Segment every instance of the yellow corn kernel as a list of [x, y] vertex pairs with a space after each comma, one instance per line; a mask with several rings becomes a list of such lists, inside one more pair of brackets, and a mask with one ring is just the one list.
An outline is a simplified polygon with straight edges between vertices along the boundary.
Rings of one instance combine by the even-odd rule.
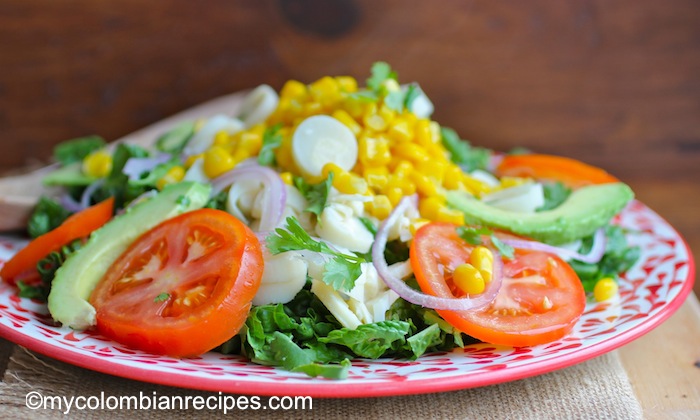
[[409, 225], [409, 229], [412, 235], [415, 235], [418, 230], [423, 226], [431, 222], [427, 219], [423, 218], [416, 218], [411, 221]]
[[82, 166], [82, 171], [86, 174], [93, 177], [100, 178], [105, 177], [110, 174], [112, 167], [112, 158], [110, 154], [104, 151], [97, 151], [90, 154], [83, 159]]
[[156, 186], [160, 191], [166, 186], [172, 184], [182, 181], [185, 175], [185, 171], [182, 166], [176, 165], [169, 169], [163, 177], [156, 181]]
[[338, 83], [333, 77], [326, 76], [312, 83], [309, 87], [309, 92], [314, 100], [319, 102], [323, 106], [328, 106], [333, 104], [341, 99], [340, 92], [340, 87]]
[[306, 85], [298, 81], [294, 80], [288, 80], [283, 86], [280, 92], [280, 99], [303, 99], [307, 93], [307, 89]]
[[402, 198], [403, 198], [404, 194], [401, 188], [396, 187], [392, 187], [386, 188], [386, 186], [384, 190], [384, 195], [388, 198], [392, 206], [396, 206]]
[[390, 139], [397, 143], [401, 143], [408, 142], [412, 141], [414, 134], [413, 129], [408, 120], [408, 119], [402, 117], [400, 118], [396, 118], [389, 128], [387, 133]]
[[333, 182], [333, 186], [340, 192], [346, 194], [366, 194], [368, 187], [367, 183], [364, 179], [357, 176], [353, 175], [348, 172], [344, 172], [337, 175], [334, 174]]
[[372, 102], [372, 103], [367, 104], [362, 120], [365, 127], [375, 132], [382, 132], [386, 130], [390, 123], [390, 118], [387, 117], [391, 115], [384, 112], [380, 112], [381, 108], [378, 109], [377, 104]]
[[223, 148], [219, 146], [212, 146], [204, 155], [204, 161], [203, 168], [206, 175], [210, 178], [214, 178], [232, 169], [236, 163], [233, 157]]
[[391, 158], [388, 141], [382, 137], [376, 136], [369, 136], [364, 134], [359, 137], [358, 148], [358, 158], [361, 163], [366, 166], [384, 166], [388, 164]]
[[448, 164], [445, 169], [444, 176], [443, 184], [445, 188], [452, 190], [459, 189], [462, 184], [462, 180], [464, 173], [459, 166], [452, 164]]
[[490, 187], [487, 184], [472, 177], [468, 174], [464, 173], [461, 178], [461, 181], [470, 192], [475, 195], [479, 196], [486, 193], [490, 191]]
[[329, 162], [324, 165], [321, 172], [322, 177], [325, 179], [327, 178], [330, 172], [334, 172], [334, 179], [336, 179], [340, 176], [347, 174], [349, 174], [345, 170], [334, 163], [333, 162]]
[[230, 137], [228, 133], [226, 131], [222, 130], [218, 132], [217, 132], [214, 137], [213, 145], [224, 146], [228, 145], [230, 141]]
[[391, 174], [393, 175], [389, 175], [385, 190], [392, 188], [398, 188], [402, 191], [403, 195], [410, 195], [416, 193], [416, 186], [412, 183], [408, 177], [398, 176], [395, 174]]
[[414, 171], [413, 166], [410, 161], [404, 160], [399, 160], [397, 165], [394, 168], [392, 172], [396, 177], [402, 178], [406, 178]]
[[385, 195], [376, 195], [367, 204], [367, 210], [370, 214], [378, 219], [382, 220], [389, 216], [393, 208], [390, 199]]
[[464, 214], [460, 211], [444, 206], [438, 210], [437, 216], [435, 220], [437, 221], [451, 223], [458, 225], [464, 225]]
[[419, 203], [419, 211], [422, 217], [431, 220], [436, 220], [438, 216], [440, 209], [444, 207], [444, 200], [440, 197], [431, 196], [431, 197], [422, 198]]
[[426, 148], [430, 146], [433, 142], [430, 127], [430, 120], [426, 119], [418, 119], [414, 125], [414, 133], [415, 141], [422, 146]]
[[369, 104], [362, 100], [351, 96], [347, 96], [342, 102], [341, 107], [351, 115], [355, 120], [361, 121], [367, 110]]
[[493, 254], [491, 250], [481, 245], [474, 247], [471, 253], [469, 259], [471, 264], [478, 269], [481, 274], [483, 278], [487, 283], [491, 281], [493, 273], [493, 262], [494, 258]]
[[416, 170], [422, 174], [432, 179], [439, 185], [443, 185], [445, 178], [445, 174], [447, 170], [448, 166], [448, 162], [445, 162], [433, 159], [423, 161], [416, 163]]
[[417, 192], [423, 196], [434, 196], [437, 192], [437, 188], [435, 184], [431, 179], [424, 175], [416, 171], [412, 171], [409, 177], [413, 184], [415, 185]]
[[355, 78], [350, 76], [339, 76], [335, 78], [335, 79], [341, 91], [348, 93], [352, 93], [356, 92], [358, 88], [358, 84]]
[[408, 142], [406, 142], [397, 144], [392, 150], [392, 153], [400, 157], [411, 161], [415, 163], [425, 161], [430, 159], [429, 155], [424, 148], [417, 144]]
[[291, 144], [292, 136], [283, 136], [282, 142], [280, 146], [275, 150], [275, 159], [278, 165], [284, 170], [290, 171], [294, 173], [296, 172], [296, 166], [293, 158]]
[[429, 126], [430, 138], [431, 136], [431, 142], [436, 145], [442, 145], [442, 141], [441, 128], [439, 124], [435, 121], [430, 121]]
[[596, 301], [600, 302], [608, 300], [612, 298], [617, 295], [618, 291], [618, 286], [617, 282], [613, 279], [609, 277], [605, 277], [597, 281], [594, 288], [593, 294]]
[[470, 295], [483, 293], [485, 289], [485, 281], [482, 276], [480, 271], [472, 265], [467, 263], [458, 266], [453, 273], [453, 280], [455, 285], [464, 292]]
[[513, 187], [518, 186], [531, 181], [531, 178], [517, 177], [513, 177], [505, 176], [500, 179], [500, 189], [504, 189]]
[[351, 130], [356, 136], [360, 134], [362, 130], [362, 128], [358, 122], [349, 114], [344, 109], [338, 109], [333, 112], [332, 116], [343, 124]]
[[303, 104], [302, 109], [301, 116], [304, 118], [311, 116], [318, 115], [323, 113], [323, 105], [319, 102], [308, 102]]
[[284, 172], [280, 173], [280, 177], [284, 183], [291, 186], [292, 184], [293, 186], [293, 175], [292, 173], [287, 171], [288, 172]]
[[384, 188], [388, 181], [388, 169], [384, 166], [377, 167], [366, 167], [362, 169], [363, 178], [366, 180], [369, 187], [376, 190], [380, 190]]
[[200, 152], [200, 154], [193, 155], [188, 157], [187, 158], [184, 163], [185, 168], [189, 169], [198, 159], [203, 158], [204, 154]]
[[241, 151], [246, 152], [248, 156], [254, 156], [258, 154], [262, 147], [263, 137], [262, 139], [262, 134], [251, 130], [252, 131], [246, 131], [241, 134], [236, 147], [236, 152]]

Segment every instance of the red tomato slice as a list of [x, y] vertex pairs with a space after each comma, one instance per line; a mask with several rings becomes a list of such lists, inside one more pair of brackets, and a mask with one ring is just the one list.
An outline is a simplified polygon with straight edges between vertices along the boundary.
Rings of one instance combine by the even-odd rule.
[[190, 357], [204, 353], [223, 343], [237, 333], [245, 321], [262, 276], [263, 260], [260, 243], [248, 227], [227, 212], [211, 209], [201, 209], [167, 220], [141, 236], [117, 259], [93, 291], [89, 300], [96, 310], [97, 329], [100, 333], [126, 345], [151, 353], [182, 357]]
[[114, 198], [110, 198], [72, 215], [65, 220], [59, 227], [36, 238], [18, 252], [8, 261], [4, 265], [0, 271], [0, 276], [5, 281], [13, 285], [21, 280], [28, 284], [34, 284], [41, 281], [37, 269], [37, 264], [50, 253], [58, 250], [77, 239], [84, 238], [110, 220], [113, 214]]
[[[504, 274], [502, 286], [494, 302], [486, 308], [472, 311], [437, 311], [441, 316], [453, 326], [468, 335], [488, 343], [512, 346], [529, 346], [550, 342], [561, 338], [570, 331], [585, 309], [585, 293], [578, 277], [571, 267], [557, 256], [542, 252], [516, 249], [513, 260], [504, 260]], [[444, 297], [456, 296], [451, 290], [458, 290], [450, 277], [456, 267], [468, 261], [473, 247], [457, 236], [456, 225], [445, 223], [429, 223], [417, 231], [410, 250], [410, 259], [417, 281], [424, 293]], [[497, 233], [498, 238], [505, 238], [511, 235]]]

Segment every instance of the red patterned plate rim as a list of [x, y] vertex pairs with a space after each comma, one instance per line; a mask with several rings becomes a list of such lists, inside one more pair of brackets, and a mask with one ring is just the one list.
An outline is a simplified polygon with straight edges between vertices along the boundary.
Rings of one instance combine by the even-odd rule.
[[[391, 396], [446, 391], [491, 385], [547, 373], [585, 361], [613, 350], [645, 334], [663, 322], [679, 308], [692, 289], [695, 276], [694, 262], [689, 248], [678, 232], [653, 211], [638, 201], [634, 201], [616, 219], [616, 223], [637, 232], [633, 237], [642, 250], [642, 257], [620, 282], [620, 298], [612, 303], [589, 303], [583, 316], [570, 336], [550, 344], [526, 348], [509, 348], [480, 343], [447, 353], [432, 354], [416, 361], [386, 359], [354, 361], [348, 379], [339, 381], [311, 378], [269, 367], [258, 366], [237, 357], [209, 354], [197, 359], [180, 360], [151, 355], [127, 349], [94, 333], [77, 333], [47, 325], [44, 307], [26, 299], [19, 299], [12, 288], [4, 284], [0, 285], [0, 336], [29, 349], [56, 359], [95, 371], [151, 383], [194, 389], [256, 395], [297, 395], [336, 398]], [[0, 237], [0, 262], [18, 247], [16, 239]]]

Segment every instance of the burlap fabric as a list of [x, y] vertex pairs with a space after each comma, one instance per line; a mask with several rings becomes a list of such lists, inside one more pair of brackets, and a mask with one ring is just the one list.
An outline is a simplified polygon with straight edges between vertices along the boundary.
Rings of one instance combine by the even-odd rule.
[[[147, 418], [152, 420], [206, 417], [264, 418], [373, 419], [395, 418], [428, 419], [460, 418], [471, 419], [642, 419], [642, 412], [616, 351], [572, 367], [540, 376], [513, 382], [480, 388], [431, 394], [393, 397], [352, 399], [314, 399], [312, 408], [285, 411], [232, 409], [226, 417], [222, 411], [205, 409], [172, 410], [79, 410], [72, 408], [66, 416], [60, 409], [30, 410], [25, 404], [27, 394], [34, 391], [46, 396], [99, 396], [103, 391], [105, 395], [151, 395], [155, 392], [159, 396], [210, 396], [219, 394], [150, 384], [111, 376], [80, 368], [39, 355], [1, 340], [2, 348], [0, 367], [4, 369], [2, 384], [0, 388], [0, 419], [47, 418], [106, 419]], [[267, 403], [267, 397], [261, 397], [262, 406]]]

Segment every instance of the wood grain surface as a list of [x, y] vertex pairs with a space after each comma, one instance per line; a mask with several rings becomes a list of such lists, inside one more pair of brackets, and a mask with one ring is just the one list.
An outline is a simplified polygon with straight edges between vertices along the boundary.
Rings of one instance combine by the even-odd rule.
[[326, 74], [350, 74], [364, 81], [372, 61], [387, 60], [405, 81], [419, 81], [436, 105], [435, 120], [456, 130], [472, 143], [505, 151], [520, 145], [539, 151], [570, 156], [604, 167], [632, 185], [640, 198], [677, 227], [700, 257], [700, 186], [700, 8], [694, 0], [544, 1], [521, 2], [378, 0], [211, 0], [204, 2], [181, 0], [146, 2], [139, 0], [3, 0], [0, 4], [0, 172], [48, 160], [53, 145], [65, 139], [95, 133], [111, 140], [213, 97], [266, 83], [278, 89], [289, 77], [309, 83]]

